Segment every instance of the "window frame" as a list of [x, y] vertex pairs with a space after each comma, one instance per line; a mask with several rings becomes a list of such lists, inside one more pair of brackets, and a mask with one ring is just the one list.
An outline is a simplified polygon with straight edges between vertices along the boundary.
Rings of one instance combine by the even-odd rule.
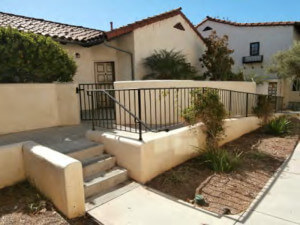
[[[260, 42], [251, 42], [250, 45], [250, 56], [259, 56], [260, 54]], [[252, 51], [253, 47], [251, 46], [255, 45], [259, 46], [256, 48], [258, 49], [257, 52], [258, 53], [252, 54]]]

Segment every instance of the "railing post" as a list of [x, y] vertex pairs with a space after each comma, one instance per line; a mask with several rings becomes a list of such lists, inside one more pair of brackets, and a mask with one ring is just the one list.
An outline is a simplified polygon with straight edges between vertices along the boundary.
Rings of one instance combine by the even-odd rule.
[[279, 97], [275, 96], [275, 112], [277, 112], [277, 98]]
[[231, 103], [232, 99], [232, 92], [230, 89], [229, 94], [229, 117], [231, 114], [231, 109], [232, 105], [231, 107], [232, 101]]
[[142, 90], [138, 89], [138, 117], [139, 121], [138, 122], [139, 136], [139, 140], [142, 141], [142, 125], [140, 121], [141, 121], [141, 91]]
[[248, 117], [248, 93], [246, 93], [246, 117]]
[[90, 92], [91, 94], [92, 108], [92, 130], [95, 130], [95, 122], [94, 113], [95, 109], [94, 102], [94, 92]]

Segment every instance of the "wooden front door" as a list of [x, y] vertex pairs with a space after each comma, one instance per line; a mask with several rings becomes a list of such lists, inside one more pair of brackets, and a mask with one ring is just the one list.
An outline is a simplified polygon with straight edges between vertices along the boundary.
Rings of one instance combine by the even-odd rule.
[[95, 62], [95, 82], [98, 83], [111, 83], [115, 81], [115, 77], [114, 62]]
[[269, 82], [268, 87], [268, 95], [275, 96], [277, 95], [277, 82]]

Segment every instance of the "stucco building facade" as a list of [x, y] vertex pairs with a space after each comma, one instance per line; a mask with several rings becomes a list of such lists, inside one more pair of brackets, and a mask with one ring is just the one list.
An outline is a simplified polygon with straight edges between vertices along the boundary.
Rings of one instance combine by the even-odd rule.
[[300, 98], [299, 91], [293, 90], [293, 81], [279, 79], [275, 74], [271, 74], [266, 71], [272, 59], [272, 56], [279, 51], [286, 50], [292, 46], [294, 41], [300, 41], [300, 22], [281, 22], [259, 23], [239, 23], [208, 17], [197, 26], [197, 29], [203, 37], [207, 38], [214, 29], [219, 36], [227, 35], [229, 39], [229, 48], [234, 50], [232, 57], [235, 63], [232, 69], [236, 72], [242, 71], [246, 77], [253, 75], [262, 76], [265, 81], [263, 84], [257, 85], [257, 93], [264, 94], [273, 94], [284, 96], [286, 106], [288, 106], [288, 102], [300, 102]]

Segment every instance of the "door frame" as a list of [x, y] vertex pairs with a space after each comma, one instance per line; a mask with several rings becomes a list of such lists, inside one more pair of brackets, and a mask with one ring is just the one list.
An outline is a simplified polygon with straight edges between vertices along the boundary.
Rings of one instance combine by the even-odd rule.
[[112, 74], [113, 81], [107, 82], [108, 81], [104, 82], [101, 83], [114, 83], [116, 81], [115, 78], [116, 77], [115, 74], [116, 76], [115, 71], [115, 61], [93, 61], [94, 71], [94, 79], [95, 83], [99, 83], [97, 82], [96, 71], [96, 63], [110, 63], [112, 64], [113, 76]]

